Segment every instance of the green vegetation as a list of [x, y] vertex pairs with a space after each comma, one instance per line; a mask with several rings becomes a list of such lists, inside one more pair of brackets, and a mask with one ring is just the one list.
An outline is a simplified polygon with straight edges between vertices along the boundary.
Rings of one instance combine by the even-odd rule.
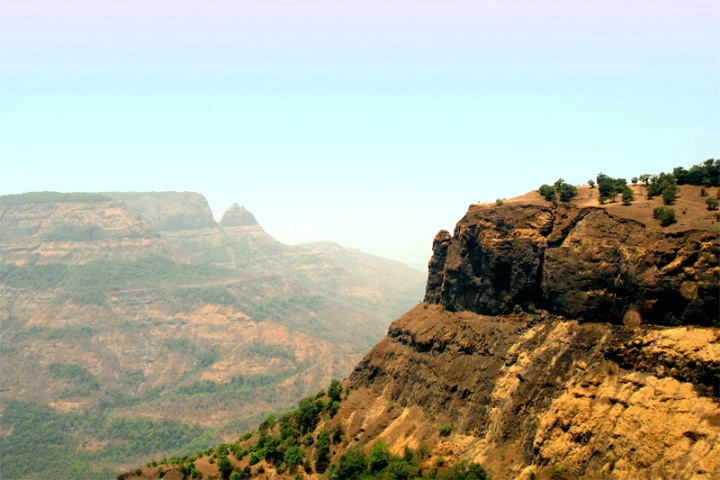
[[44, 290], [54, 288], [61, 284], [66, 278], [70, 270], [68, 266], [58, 263], [43, 265], [27, 265], [20, 267], [12, 264], [0, 265], [0, 282], [8, 286], [16, 288], [30, 288], [40, 290]]
[[602, 204], [609, 200], [614, 202], [618, 194], [623, 194], [626, 190], [630, 190], [625, 179], [621, 178], [614, 178], [604, 174], [605, 173], [599, 173], [596, 178], [599, 192], [599, 202]]
[[673, 171], [673, 175], [676, 180], [678, 185], [682, 185], [686, 184], [707, 187], [712, 186], [716, 187], [720, 186], [720, 159], [709, 159], [701, 163], [693, 166], [688, 170], [682, 167], [676, 167]]
[[555, 201], [558, 197], [560, 201], [567, 202], [577, 195], [577, 188], [565, 182], [564, 179], [560, 178], [552, 186], [545, 184], [542, 185], [539, 190], [540, 194], [548, 201]]
[[72, 383], [75, 388], [70, 392], [72, 395], [87, 394], [99, 389], [100, 385], [96, 377], [80, 365], [52, 363], [48, 367], [49, 374], [52, 379], [62, 379]]
[[113, 198], [107, 195], [99, 193], [72, 192], [68, 193], [45, 191], [42, 192], [34, 192], [19, 194], [6, 195], [0, 196], [0, 205], [17, 205], [43, 203], [65, 203], [69, 202], [88, 203], [96, 203], [100, 202], [113, 201]]
[[707, 208], [708, 210], [713, 211], [718, 210], [720, 203], [717, 199], [711, 198], [707, 198], [706, 200]]
[[445, 437], [449, 436], [453, 428], [449, 425], [445, 424], [439, 427], [438, 431], [440, 435]]
[[676, 184], [676, 180], [673, 174], [660, 173], [659, 175], [650, 177], [647, 187], [647, 196], [649, 200], [657, 196], [662, 196], [665, 205], [673, 205], [678, 189]]
[[[490, 479], [484, 469], [478, 464], [463, 461], [449, 467], [445, 466], [445, 460], [439, 457], [436, 462], [425, 462], [431, 452], [423, 446], [416, 450], [406, 447], [402, 456], [392, 455], [388, 444], [380, 442], [374, 444], [368, 457], [363, 445], [354, 445], [346, 449], [332, 462], [331, 446], [346, 441], [340, 424], [330, 427], [332, 434], [325, 427], [314, 433], [316, 427], [322, 419], [329, 421], [333, 418], [332, 405], [340, 403], [342, 395], [342, 387], [339, 381], [333, 380], [327, 390], [301, 400], [297, 408], [280, 415], [270, 414], [260, 423], [257, 430], [242, 435], [238, 441], [231, 444], [222, 444], [194, 455], [163, 460], [162, 464], [177, 465], [184, 478], [197, 478], [198, 472], [193, 462], [206, 455], [210, 463], [216, 463], [223, 479], [240, 479], [255, 478], [265, 473], [262, 462], [273, 466], [276, 472], [290, 474], [297, 478], [304, 478], [304, 474], [317, 473], [330, 480], [409, 480], [413, 479], [444, 480], [485, 480]], [[242, 468], [236, 467], [229, 457], [230, 453], [239, 461], [247, 458], [248, 465]], [[445, 425], [439, 428], [446, 435], [450, 433], [451, 427]], [[159, 462], [153, 461], [148, 465], [157, 466]], [[134, 471], [125, 475], [130, 478]], [[247, 443], [254, 438], [254, 443]]]
[[662, 226], [668, 226], [676, 222], [675, 211], [673, 208], [663, 206], [659, 206], [654, 210], [653, 214], [654, 218], [660, 220]]
[[230, 306], [239, 309], [240, 305], [238, 299], [226, 287], [220, 286], [210, 286], [208, 287], [203, 287], [183, 288], [175, 290], [174, 294], [181, 302], [185, 308], [197, 305], [209, 305]]
[[622, 200], [624, 205], [629, 205], [633, 202], [634, 198], [634, 196], [633, 192], [630, 188], [626, 186], [622, 193]]
[[[150, 256], [139, 260], [127, 261], [116, 261], [102, 260], [71, 266], [59, 263], [17, 266], [12, 264], [0, 266], [0, 282], [14, 288], [29, 288], [41, 290], [62, 287], [70, 291], [101, 292], [124, 289], [157, 287], [161, 285], [174, 285], [193, 282], [215, 280], [229, 277], [231, 270], [207, 264], [178, 264], [167, 258], [158, 256]], [[190, 301], [205, 296], [225, 302], [231, 301], [231, 295], [228, 291], [224, 294], [218, 289], [210, 287], [206, 289], [188, 289], [179, 293]], [[97, 294], [77, 297], [70, 297], [87, 304], [97, 301], [102, 303], [101, 294]]]
[[137, 288], [156, 287], [160, 285], [174, 285], [192, 282], [215, 280], [228, 277], [232, 272], [228, 269], [206, 264], [178, 264], [167, 258], [154, 255], [139, 260], [127, 261], [118, 261], [100, 260], [72, 267], [66, 279], [63, 283], [63, 287], [70, 290], [100, 290], [104, 291]]
[[[178, 452], [188, 448], [195, 450], [202, 447], [202, 442], [207, 441], [204, 428], [175, 422], [132, 419], [113, 417], [105, 413], [91, 414], [83, 413], [73, 414], [56, 412], [48, 407], [26, 402], [12, 401], [7, 404], [0, 421], [3, 430], [13, 432], [9, 435], [0, 437], [0, 460], [3, 478], [66, 478], [83, 479], [114, 478], [117, 472], [108, 467], [99, 468], [95, 465], [99, 460], [119, 463], [150, 453]], [[94, 450], [82, 449], [76, 444], [80, 436], [91, 437], [96, 444], [103, 445]], [[68, 373], [64, 367], [56, 367], [61, 375]]]
[[275, 320], [292, 315], [300, 311], [316, 311], [325, 307], [326, 303], [324, 297], [318, 296], [295, 294], [290, 296], [275, 297], [259, 302], [247, 308], [249, 314], [254, 320], [259, 321], [267, 320], [271, 319]]

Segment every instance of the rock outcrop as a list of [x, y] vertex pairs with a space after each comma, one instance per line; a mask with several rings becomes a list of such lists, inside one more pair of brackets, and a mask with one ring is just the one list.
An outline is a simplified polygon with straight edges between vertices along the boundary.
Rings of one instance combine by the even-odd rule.
[[441, 233], [435, 243], [425, 299], [454, 311], [469, 310], [478, 313], [495, 315], [519, 305], [527, 309], [530, 305], [572, 318], [620, 323], [630, 311], [645, 323], [668, 325], [717, 325], [720, 306], [718, 299], [720, 240], [719, 232], [696, 229], [668, 232], [629, 218], [619, 216], [599, 207], [553, 206], [549, 202], [547, 206], [535, 205], [472, 206], [466, 216], [459, 222], [451, 239]]
[[105, 194], [124, 202], [131, 208], [139, 212], [152, 223], [157, 230], [167, 231], [198, 230], [217, 226], [207, 201], [203, 195], [192, 192], [113, 192]]
[[[654, 478], [717, 478], [720, 473], [720, 406], [713, 390], [720, 378], [720, 340], [717, 329], [648, 326], [635, 330], [606, 323], [577, 323], [542, 313], [490, 317], [468, 312], [451, 312], [438, 305], [423, 304], [393, 323], [386, 339], [379, 343], [356, 368], [349, 381], [353, 392], [343, 410], [346, 433], [361, 443], [379, 440], [391, 443], [399, 454], [405, 445], [416, 448], [422, 441], [447, 460], [469, 459], [482, 463], [495, 478], [529, 478], [522, 474], [561, 465], [573, 478], [649, 479]], [[452, 434], [447, 439], [437, 435], [440, 424], [452, 425]], [[662, 363], [632, 360], [662, 358]], [[689, 370], [706, 372], [704, 376], [694, 376]]]
[[245, 209], [244, 207], [235, 203], [225, 212], [219, 224], [224, 227], [249, 226], [259, 225], [253, 214]]

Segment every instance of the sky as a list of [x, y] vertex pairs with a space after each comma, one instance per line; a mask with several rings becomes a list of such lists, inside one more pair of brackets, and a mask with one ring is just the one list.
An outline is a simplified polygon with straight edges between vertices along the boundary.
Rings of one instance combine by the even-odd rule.
[[0, 195], [34, 191], [195, 191], [205, 195], [217, 219], [235, 201], [252, 211], [268, 233], [286, 244], [325, 240], [424, 268], [431, 254], [432, 239], [439, 229], [452, 229], [471, 203], [514, 197], [560, 178], [579, 185], [601, 172], [620, 177], [664, 171], [720, 156], [720, 4], [715, 0], [598, 1], [540, 0], [363, 0], [0, 0]]

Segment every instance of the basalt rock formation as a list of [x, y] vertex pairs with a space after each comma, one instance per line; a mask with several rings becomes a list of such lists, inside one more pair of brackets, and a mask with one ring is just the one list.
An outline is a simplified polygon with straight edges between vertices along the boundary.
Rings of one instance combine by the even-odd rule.
[[436, 239], [425, 300], [455, 311], [469, 310], [478, 313], [496, 315], [517, 305], [527, 308], [530, 304], [572, 318], [620, 323], [630, 315], [648, 323], [666, 325], [718, 325], [718, 291], [720, 236], [717, 231], [695, 229], [669, 233], [632, 219], [622, 217], [599, 207], [536, 205], [472, 206], [467, 214], [458, 224], [452, 237], [442, 231]]

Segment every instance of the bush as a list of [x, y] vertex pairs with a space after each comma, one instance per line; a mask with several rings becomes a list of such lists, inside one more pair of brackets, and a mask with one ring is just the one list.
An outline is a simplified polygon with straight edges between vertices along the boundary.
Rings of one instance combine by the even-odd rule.
[[445, 437], [449, 436], [453, 428], [449, 425], [445, 424], [440, 426], [438, 430], [440, 435]]
[[367, 460], [363, 451], [355, 448], [350, 448], [341, 456], [338, 463], [340, 478], [347, 479], [358, 479], [367, 471]]
[[672, 208], [662, 206], [656, 208], [653, 214], [654, 218], [660, 220], [662, 226], [668, 226], [676, 222], [675, 210]]
[[565, 182], [564, 179], [560, 178], [554, 183], [554, 188], [562, 202], [567, 202], [573, 198], [577, 195], [577, 188], [574, 186]]
[[341, 400], [342, 386], [340, 380], [333, 379], [328, 390], [328, 396], [330, 400], [340, 402]]
[[718, 210], [718, 205], [719, 207], [720, 203], [717, 199], [711, 198], [706, 199], [707, 209], [711, 211]]
[[318, 473], [324, 473], [329, 465], [330, 455], [330, 437], [327, 431], [322, 430], [317, 437], [315, 452], [315, 467]]
[[677, 188], [673, 186], [674, 187], [669, 187], [664, 190], [663, 189], [662, 195], [663, 201], [665, 205], [673, 205], [675, 201], [676, 194]]
[[248, 462], [251, 466], [256, 464], [259, 463], [263, 456], [261, 452], [251, 452], [248, 459]]
[[628, 187], [626, 187], [623, 191], [622, 196], [623, 204], [626, 205], [630, 205], [634, 199], [633, 191]]
[[371, 472], [376, 473], [382, 470], [389, 464], [390, 460], [390, 456], [389, 449], [388, 445], [381, 442], [378, 442], [373, 448], [370, 454], [369, 461], [369, 465]]
[[544, 184], [539, 188], [539, 192], [547, 201], [552, 201], [556, 199], [556, 195], [555, 190], [552, 186], [545, 184]]
[[289, 446], [286, 451], [284, 457], [284, 462], [291, 471], [294, 468], [300, 463], [304, 455], [304, 451], [301, 447], [293, 445], [295, 446]]

